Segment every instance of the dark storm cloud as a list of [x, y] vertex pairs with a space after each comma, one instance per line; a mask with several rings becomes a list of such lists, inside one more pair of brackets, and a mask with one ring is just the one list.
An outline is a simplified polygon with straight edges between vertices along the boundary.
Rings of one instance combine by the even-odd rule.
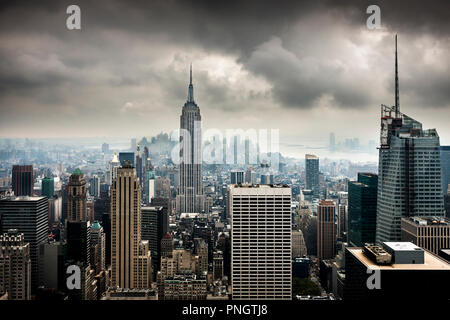
[[[232, 83], [215, 81], [207, 72], [195, 71], [195, 81], [202, 85], [196, 87], [204, 104], [226, 112], [252, 108], [248, 104], [266, 101], [290, 108], [309, 109], [325, 102], [335, 107], [357, 109], [389, 102], [381, 100], [392, 92], [392, 33], [400, 32], [401, 68], [401, 87], [402, 101], [410, 100], [428, 107], [448, 107], [450, 82], [448, 57], [450, 44], [449, 1], [383, 1], [379, 2], [352, 0], [336, 1], [264, 1], [260, 0], [234, 1], [163, 0], [31, 1], [20, 0], [0, 3], [0, 97], [12, 104], [17, 100], [17, 108], [26, 110], [25, 103], [39, 103], [35, 108], [72, 112], [75, 104], [87, 110], [117, 112], [126, 104], [140, 110], [157, 107], [175, 111], [186, 97], [186, 82], [185, 69], [180, 71], [179, 64], [189, 65], [186, 55], [193, 57], [198, 50], [206, 54], [228, 56], [252, 75], [263, 78], [269, 86], [266, 92], [249, 91], [238, 98]], [[379, 47], [370, 46], [360, 32], [366, 28], [366, 7], [371, 4], [378, 4], [381, 9], [382, 26], [388, 31], [379, 42]], [[79, 4], [82, 12], [82, 31], [68, 31], [65, 27], [66, 9], [69, 4]], [[422, 37], [430, 38], [439, 53], [426, 64], [421, 52], [430, 48], [413, 46], [410, 42]], [[379, 53], [363, 53], [369, 70], [362, 69], [361, 62], [352, 61], [356, 50], [365, 46]], [[165, 66], [156, 65], [166, 56]], [[4, 109], [2, 103], [2, 113], [17, 111]], [[51, 105], [64, 106], [56, 109]], [[434, 63], [440, 67], [429, 67]]]

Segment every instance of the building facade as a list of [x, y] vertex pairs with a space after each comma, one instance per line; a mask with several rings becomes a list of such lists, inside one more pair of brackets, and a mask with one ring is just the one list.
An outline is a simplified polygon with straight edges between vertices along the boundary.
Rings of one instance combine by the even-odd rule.
[[292, 251], [291, 228], [291, 188], [286, 185], [230, 185], [229, 200], [231, 219], [231, 264], [232, 298], [238, 300], [290, 300], [292, 287], [291, 260]]
[[378, 179], [377, 175], [369, 173], [358, 173], [358, 181], [348, 181], [348, 242], [353, 246], [362, 246], [366, 243], [374, 243], [376, 234], [377, 195]]
[[202, 142], [200, 109], [194, 100], [194, 96], [192, 80], [192, 68], [191, 68], [187, 102], [183, 105], [182, 113], [180, 120], [180, 130], [181, 128], [180, 141], [181, 149], [180, 153], [179, 176], [179, 188], [176, 200], [177, 213], [189, 212], [187, 213], [202, 212], [204, 208], [205, 197], [203, 192], [202, 173]]
[[334, 202], [330, 200], [320, 200], [317, 210], [317, 257], [322, 260], [327, 259], [332, 259], [336, 254], [336, 231], [335, 214], [336, 207]]

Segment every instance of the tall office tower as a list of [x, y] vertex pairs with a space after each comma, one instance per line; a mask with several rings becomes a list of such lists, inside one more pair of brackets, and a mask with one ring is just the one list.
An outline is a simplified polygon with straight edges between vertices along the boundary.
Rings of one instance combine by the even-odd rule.
[[90, 243], [91, 237], [91, 225], [90, 221], [67, 221], [66, 226], [66, 233], [67, 249], [66, 256], [67, 260], [76, 263], [82, 263], [86, 267], [90, 265], [91, 260], [90, 255], [91, 247]]
[[135, 166], [135, 153], [133, 152], [120, 152], [119, 155], [119, 161], [121, 166], [128, 165]]
[[440, 149], [441, 164], [442, 178], [442, 191], [443, 195], [447, 194], [448, 190], [450, 190], [449, 186], [450, 184], [450, 146], [441, 146]]
[[16, 196], [33, 196], [33, 187], [34, 183], [33, 172], [33, 165], [13, 165], [12, 170], [12, 189]]
[[141, 155], [140, 146], [141, 145], [137, 145], [137, 149], [135, 159], [135, 165], [136, 169], [137, 177], [138, 178], [142, 189], [143, 181], [143, 160]]
[[95, 198], [98, 198], [100, 195], [100, 179], [98, 175], [96, 174], [94, 174], [89, 180], [89, 195]]
[[144, 189], [143, 196], [144, 194], [143, 201], [146, 205], [147, 204], [151, 203], [156, 193], [156, 178], [155, 173], [153, 169], [153, 166], [149, 166], [146, 175], [143, 187]]
[[46, 196], [48, 198], [52, 198], [54, 195], [54, 178], [52, 177], [46, 177], [42, 179], [42, 190], [41, 194], [42, 196]]
[[336, 237], [335, 214], [336, 205], [332, 200], [320, 200], [317, 210], [317, 257], [322, 260], [334, 258], [336, 253]]
[[43, 271], [43, 275], [40, 280], [39, 285], [45, 288], [54, 289], [62, 291], [66, 290], [66, 269], [64, 264], [65, 258], [65, 247], [64, 243], [59, 241], [49, 240], [49, 241], [40, 245], [39, 250], [39, 257], [40, 267]]
[[291, 188], [286, 185], [278, 185], [274, 186], [268, 185], [231, 185], [229, 191], [230, 196], [231, 232], [231, 264], [232, 298], [237, 300], [241, 299], [252, 300], [271, 300], [275, 299], [290, 300], [292, 280], [291, 269]]
[[251, 184], [256, 184], [257, 182], [257, 177], [256, 172], [252, 169], [254, 168], [250, 166], [246, 171], [245, 176], [245, 182]]
[[168, 257], [169, 257], [172, 255], [173, 247], [173, 238], [171, 234], [172, 233], [167, 232], [163, 237], [161, 240], [161, 258]]
[[159, 271], [161, 252], [161, 241], [168, 231], [168, 218], [167, 211], [161, 206], [157, 207], [141, 207], [141, 240], [147, 240], [149, 244], [149, 249], [151, 253], [152, 262], [154, 271]]
[[91, 251], [90, 254], [91, 264], [95, 270], [95, 274], [99, 274], [101, 271], [105, 270], [105, 255], [106, 257], [105, 249], [106, 245], [105, 241], [106, 237], [102, 227], [99, 222], [95, 221], [91, 226], [90, 239], [90, 247]]
[[87, 212], [86, 203], [87, 199], [86, 194], [86, 182], [84, 178], [83, 174], [80, 169], [76, 168], [72, 174], [69, 179], [69, 183], [67, 185], [67, 220], [71, 222], [86, 221], [87, 219]]
[[120, 162], [117, 156], [116, 152], [114, 152], [113, 158], [110, 162], [110, 169], [109, 180], [110, 178], [109, 184], [112, 184], [112, 182], [115, 178], [116, 176], [117, 168], [120, 167]]
[[234, 170], [232, 171], [231, 172], [231, 184], [240, 184], [244, 183], [244, 171], [238, 170]]
[[450, 248], [450, 219], [443, 217], [404, 217], [401, 222], [402, 234], [402, 241], [412, 242], [412, 243], [437, 255], [440, 249], [446, 249]]
[[105, 143], [103, 143], [102, 146], [102, 152], [105, 154], [109, 153], [109, 144]]
[[35, 197], [22, 196], [18, 197], [7, 197], [0, 200], [0, 208], [1, 224], [0, 233], [6, 233], [10, 229], [15, 229], [24, 234], [24, 241], [30, 244], [31, 274], [31, 285], [32, 293], [34, 293], [38, 286], [40, 273], [38, 251], [40, 244], [45, 243], [47, 239], [48, 223], [48, 199], [45, 197]]
[[268, 173], [263, 173], [265, 174], [261, 174], [260, 179], [260, 183], [263, 184], [273, 184], [274, 182], [273, 175]]
[[189, 133], [189, 137], [185, 136], [180, 136], [180, 141], [182, 149], [180, 153], [179, 176], [179, 191], [176, 200], [177, 213], [188, 212], [188, 213], [201, 212], [204, 210], [204, 198], [202, 182], [202, 146], [201, 119], [200, 110], [194, 99], [192, 79], [192, 65], [190, 72], [190, 82], [188, 92], [188, 98], [182, 109], [182, 114], [180, 118], [180, 129], [185, 132]]
[[134, 150], [132, 151], [136, 150], [137, 144], [137, 142], [136, 138], [132, 138], [131, 141], [131, 150]]
[[365, 243], [375, 243], [376, 228], [377, 200], [378, 176], [370, 173], [358, 173], [358, 181], [348, 181], [348, 224], [349, 230], [348, 241], [351, 246], [364, 246]]
[[329, 136], [329, 149], [332, 153], [333, 152], [336, 150], [335, 138], [335, 135], [332, 131]]
[[320, 190], [319, 177], [319, 159], [316, 155], [306, 154], [305, 157], [305, 162], [306, 184], [306, 189], [311, 190], [312, 190], [314, 197], [319, 197]]
[[141, 194], [140, 186], [137, 178], [135, 168], [130, 165], [124, 165], [117, 169], [117, 175], [112, 184], [111, 189], [111, 276], [112, 286], [118, 286], [122, 288], [148, 288], [150, 277], [151, 262], [150, 255], [148, 248], [148, 241], [141, 241], [141, 208], [140, 204]]
[[298, 258], [307, 255], [307, 250], [305, 241], [301, 230], [292, 230], [292, 258]]
[[435, 129], [424, 130], [421, 123], [400, 112], [398, 81], [397, 54], [397, 38], [396, 38], [395, 61], [395, 106], [389, 107], [381, 104], [381, 124], [379, 158], [379, 166], [376, 243], [387, 241], [399, 241], [401, 237], [401, 217], [406, 216], [444, 216], [444, 208], [441, 179], [440, 142], [438, 134]]
[[0, 234], [0, 297], [7, 292], [9, 300], [30, 300], [31, 296], [31, 271], [30, 248], [30, 244], [25, 242], [24, 235], [23, 233], [19, 233], [17, 229], [11, 229], [6, 233]]

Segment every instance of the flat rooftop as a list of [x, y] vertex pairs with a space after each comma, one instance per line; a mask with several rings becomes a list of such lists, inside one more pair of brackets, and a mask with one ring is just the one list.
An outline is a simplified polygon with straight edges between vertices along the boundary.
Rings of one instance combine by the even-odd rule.
[[423, 249], [414, 244], [410, 242], [383, 242], [386, 246], [395, 251], [416, 251], [414, 250], [420, 251], [424, 251]]
[[371, 260], [365, 255], [363, 253], [362, 248], [358, 247], [348, 248], [349, 252], [355, 256], [359, 260], [367, 267], [373, 267], [382, 270], [446, 270], [450, 271], [450, 264], [441, 258], [434, 255], [424, 250], [424, 264], [400, 264], [382, 265], [378, 265]]
[[411, 217], [403, 218], [403, 220], [415, 225], [422, 226], [450, 226], [450, 219], [446, 217], [440, 216], [413, 216]]

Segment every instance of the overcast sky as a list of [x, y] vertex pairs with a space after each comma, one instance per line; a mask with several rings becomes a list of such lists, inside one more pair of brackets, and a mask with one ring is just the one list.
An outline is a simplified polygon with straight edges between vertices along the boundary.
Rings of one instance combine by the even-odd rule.
[[[150, 136], [162, 131], [168, 132], [178, 127], [181, 109], [187, 97], [189, 65], [192, 61], [195, 98], [201, 110], [204, 128], [232, 128], [279, 129], [282, 142], [301, 143], [303, 139], [327, 139], [329, 132], [335, 132], [337, 140], [358, 136], [362, 142], [373, 139], [378, 141], [380, 104], [392, 105], [394, 101], [394, 34], [399, 34], [400, 110], [422, 122], [425, 128], [437, 128], [442, 144], [450, 144], [450, 1], [338, 1], [338, 6], [328, 1], [167, 1], [72, 0], [68, 1], [12, 1], [10, 5], [0, 3], [0, 137], [39, 137]], [[78, 4], [81, 8], [81, 31], [71, 31], [66, 28], [66, 9], [69, 4]], [[366, 6], [376, 3], [381, 7], [381, 30], [369, 30], [366, 26]]]

